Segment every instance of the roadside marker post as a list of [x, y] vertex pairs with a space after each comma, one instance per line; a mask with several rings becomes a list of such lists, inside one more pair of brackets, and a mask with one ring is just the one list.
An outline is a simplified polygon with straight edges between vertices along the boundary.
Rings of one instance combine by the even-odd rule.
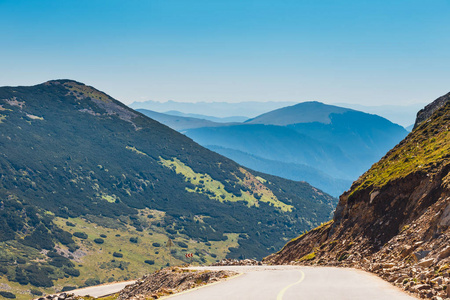
[[186, 253], [185, 256], [186, 258], [190, 258], [190, 264], [192, 264], [193, 260], [193, 253]]

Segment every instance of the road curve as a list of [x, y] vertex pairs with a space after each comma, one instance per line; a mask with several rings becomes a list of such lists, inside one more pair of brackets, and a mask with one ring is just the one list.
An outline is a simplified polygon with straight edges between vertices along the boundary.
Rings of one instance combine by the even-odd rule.
[[333, 299], [338, 300], [362, 299], [367, 300], [411, 300], [416, 299], [381, 279], [369, 273], [360, 270], [343, 268], [325, 267], [272, 266], [242, 267], [200, 267], [194, 269], [213, 270], [233, 270], [244, 274], [224, 282], [207, 286], [180, 294], [170, 296], [165, 298], [172, 300], [211, 300], [215, 299], [252, 300], [300, 300], [304, 299], [313, 300]]

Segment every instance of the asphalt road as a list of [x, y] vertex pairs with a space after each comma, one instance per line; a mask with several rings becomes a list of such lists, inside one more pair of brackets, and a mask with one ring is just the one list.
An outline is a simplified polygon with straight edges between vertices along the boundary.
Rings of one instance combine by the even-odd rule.
[[88, 296], [98, 297], [110, 295], [118, 292], [123, 289], [126, 285], [132, 284], [136, 281], [134, 280], [130, 281], [122, 282], [117, 283], [94, 286], [70, 291], [67, 293], [73, 293], [77, 296]]
[[266, 266], [256, 267], [218, 267], [196, 268], [194, 269], [225, 269], [237, 271], [244, 274], [223, 282], [207, 286], [180, 294], [166, 297], [171, 300], [194, 300], [231, 299], [236, 300], [240, 299], [251, 300], [279, 300], [324, 299], [341, 300], [345, 299], [370, 300], [409, 300], [416, 299], [377, 277], [369, 273], [354, 269], [326, 267], [267, 266]]

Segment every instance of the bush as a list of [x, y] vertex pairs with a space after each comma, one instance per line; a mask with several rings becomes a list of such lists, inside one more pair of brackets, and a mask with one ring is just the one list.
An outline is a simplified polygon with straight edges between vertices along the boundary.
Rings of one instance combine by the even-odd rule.
[[44, 294], [40, 291], [36, 289], [31, 289], [30, 292], [32, 295], [40, 296]]
[[138, 242], [138, 238], [136, 237], [132, 237], [129, 239], [131, 243], [137, 243]]
[[77, 225], [68, 221], [66, 221], [66, 225], [71, 227], [75, 227]]
[[75, 232], [74, 231], [73, 236], [77, 237], [81, 239], [87, 239], [88, 237], [88, 235], [86, 233], [82, 232]]
[[90, 278], [85, 281], [85, 286], [92, 286], [99, 285], [100, 283], [100, 281], [98, 279]]
[[144, 262], [150, 265], [154, 265], [155, 261], [154, 263], [154, 260], [145, 260]]
[[0, 291], [0, 295], [4, 297], [4, 298], [15, 299], [16, 297], [16, 295], [10, 292], [2, 291]]
[[160, 247], [161, 245], [159, 243], [155, 242], [151, 244], [153, 245], [151, 246], [156, 247]]
[[26, 262], [26, 260], [22, 258], [21, 259], [20, 257], [16, 259], [17, 264], [25, 264]]
[[5, 274], [9, 271], [8, 270], [6, 267], [2, 266], [0, 266], [0, 273]]
[[182, 248], [188, 248], [188, 245], [185, 243], [180, 241], [181, 242], [176, 243]]
[[73, 277], [77, 277], [80, 276], [80, 271], [78, 269], [70, 268], [64, 268], [63, 271], [67, 274]]
[[78, 287], [74, 286], [64, 286], [61, 291], [61, 292], [65, 292], [69, 291], [74, 290]]
[[104, 234], [100, 234], [100, 237], [102, 238], [106, 238], [108, 237]]
[[123, 254], [116, 252], [114, 252], [113, 255], [114, 257], [121, 258], [123, 257]]
[[61, 256], [57, 256], [59, 257], [53, 257], [49, 264], [58, 268], [60, 268], [64, 266], [73, 267], [74, 267], [74, 265], [68, 258]]
[[98, 238], [94, 239], [94, 242], [98, 244], [103, 244], [104, 242], [105, 241], [101, 238]]

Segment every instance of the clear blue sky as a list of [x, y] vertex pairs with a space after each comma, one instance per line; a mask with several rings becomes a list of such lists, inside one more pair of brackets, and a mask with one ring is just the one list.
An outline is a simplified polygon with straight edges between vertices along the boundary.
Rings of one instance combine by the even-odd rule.
[[33, 85], [50, 79], [65, 78], [74, 79], [96, 87], [126, 103], [145, 100], [208, 101], [297, 101], [316, 100], [329, 103], [340, 102], [367, 104], [405, 104], [415, 102], [426, 102], [450, 91], [450, 0], [387, 0], [383, 1], [291, 0], [193, 0], [53, 0], [0, 0], [0, 85]]

